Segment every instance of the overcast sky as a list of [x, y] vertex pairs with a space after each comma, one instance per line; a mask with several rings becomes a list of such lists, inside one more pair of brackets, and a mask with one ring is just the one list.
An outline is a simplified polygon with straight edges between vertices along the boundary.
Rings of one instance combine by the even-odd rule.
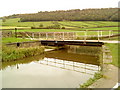
[[5, 16], [11, 15], [14, 14], [29, 13], [35, 13], [39, 11], [46, 11], [61, 10], [77, 9], [93, 8], [106, 8], [113, 7], [111, 8], [118, 7], [118, 4], [119, 0], [1, 0], [0, 3], [0, 17]]

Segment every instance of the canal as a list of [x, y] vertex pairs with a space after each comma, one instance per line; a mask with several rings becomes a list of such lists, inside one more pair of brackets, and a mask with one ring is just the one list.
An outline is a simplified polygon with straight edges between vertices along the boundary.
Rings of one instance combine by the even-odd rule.
[[0, 73], [2, 73], [2, 87], [5, 88], [79, 88], [81, 84], [85, 83], [88, 79], [93, 77], [95, 73], [101, 70], [100, 53], [101, 48], [99, 47], [91, 47], [85, 46], [87, 47], [81, 46], [83, 47], [77, 46], [69, 46], [65, 49], [57, 50], [45, 52], [44, 54], [37, 56], [26, 58], [12, 62], [4, 62], [2, 65], [2, 67]]

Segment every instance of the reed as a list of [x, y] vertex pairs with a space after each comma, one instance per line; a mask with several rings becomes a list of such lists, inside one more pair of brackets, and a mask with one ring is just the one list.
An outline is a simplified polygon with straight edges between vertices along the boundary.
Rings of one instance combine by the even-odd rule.
[[2, 62], [15, 61], [15, 60], [27, 57], [32, 56], [39, 55], [43, 53], [44, 51], [44, 47], [37, 47], [23, 48], [19, 48], [9, 47], [11, 48], [4, 46], [2, 48]]

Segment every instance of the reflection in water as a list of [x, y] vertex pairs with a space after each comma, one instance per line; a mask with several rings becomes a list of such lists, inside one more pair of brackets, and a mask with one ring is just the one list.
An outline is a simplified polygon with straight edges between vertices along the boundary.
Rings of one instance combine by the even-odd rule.
[[[3, 70], [8, 67], [12, 67], [16, 66], [17, 69], [19, 69], [19, 64], [28, 64], [34, 61], [38, 61], [44, 59], [45, 55], [43, 54], [41, 55], [35, 56], [27, 58], [20, 59], [15, 61], [7, 62], [3, 62], [2, 64], [2, 68]], [[0, 68], [1, 70], [1, 66]]]
[[19, 65], [17, 63], [17, 69], [19, 69]]
[[47, 65], [55, 67], [58, 67], [64, 69], [78, 72], [82, 73], [91, 74], [89, 75], [94, 75], [94, 73], [99, 71], [100, 70], [100, 66], [97, 66], [95, 65], [82, 63], [71, 61], [62, 60], [50, 58], [44, 58], [44, 60], [38, 62], [41, 64]]
[[[74, 51], [74, 52], [70, 50], [60, 50], [56, 51], [51, 51], [47, 52], [44, 54], [39, 56], [35, 56], [30, 58], [27, 58], [20, 60], [12, 62], [3, 63], [2, 69], [3, 71], [3, 88], [74, 88], [79, 87], [79, 85], [87, 81], [88, 79], [93, 77], [95, 72], [96, 73], [101, 69], [99, 60], [99, 56], [95, 55], [88, 55], [78, 52], [80, 53]], [[91, 52], [90, 49], [89, 52]], [[81, 50], [80, 48], [79, 50]]]
[[99, 56], [91, 55], [82, 54], [74, 53], [70, 53], [69, 51], [69, 54], [67, 50], [60, 50], [58, 51], [51, 51], [46, 53], [45, 57], [49, 58], [53, 58], [63, 60], [71, 61], [83, 63], [89, 64], [98, 65], [100, 64], [98, 58], [99, 60]]

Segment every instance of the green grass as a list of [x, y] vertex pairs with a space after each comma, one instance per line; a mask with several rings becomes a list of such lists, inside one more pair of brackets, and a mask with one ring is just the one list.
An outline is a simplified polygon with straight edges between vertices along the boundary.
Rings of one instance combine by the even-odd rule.
[[42, 54], [44, 51], [44, 47], [39, 47], [41, 46], [36, 47], [22, 48], [20, 48], [8, 47], [4, 45], [2, 48], [2, 62], [14, 61], [18, 59], [21, 59], [27, 57], [38, 55]]
[[[65, 30], [67, 29], [29, 29], [21, 30], [17, 30], [17, 32], [73, 32], [77, 31], [77, 35], [85, 35], [85, 33], [84, 32], [80, 32], [78, 31], [84, 30], [88, 30], [87, 35], [98, 35], [98, 33], [97, 32], [89, 31], [90, 30], [105, 30], [107, 31], [103, 31], [103, 35], [107, 35], [110, 33], [106, 30], [118, 30], [118, 29], [119, 28], [114, 26], [118, 26], [118, 22], [106, 21], [59, 21], [55, 23], [62, 24], [61, 27], [64, 26], [69, 29]], [[21, 19], [19, 18], [16, 18], [12, 19], [7, 19], [5, 23], [4, 21], [3, 24], [2, 23], [4, 29], [7, 28], [5, 29], [9, 28], [13, 28], [17, 27], [19, 28], [26, 27], [28, 28], [29, 26], [29, 28], [33, 26], [35, 27], [39, 27], [40, 24], [43, 24], [44, 28], [45, 27], [52, 25], [53, 25], [53, 21], [49, 21], [33, 22], [17, 22]], [[112, 33], [117, 34], [119, 33], [117, 31]], [[113, 26], [111, 27], [103, 27], [105, 26]], [[10, 30], [13, 31], [14, 33], [14, 30]], [[82, 28], [77, 28], [80, 27]]]
[[31, 41], [33, 40], [19, 38], [12, 37], [8, 37], [6, 38], [2, 38], [2, 43], [6, 43], [19, 42]]
[[118, 26], [118, 22], [106, 21], [66, 21], [62, 22], [62, 21], [58, 23], [60, 23], [65, 26], [67, 26], [71, 27], [69, 26], [74, 27], [84, 28], [88, 28], [97, 27], [95, 28], [100, 27], [111, 26], [115, 27]]
[[10, 26], [23, 27], [30, 27], [34, 26], [35, 27], [39, 27], [40, 24], [43, 24], [43, 26], [49, 26], [54, 24], [50, 21], [46, 21], [38, 22], [17, 22], [21, 19], [19, 18], [15, 18], [13, 19], [7, 19], [6, 22], [4, 22], [3, 21], [2, 26]]
[[74, 30], [70, 30], [60, 29], [27, 29], [25, 30], [17, 30], [17, 32], [74, 32]]
[[[67, 28], [75, 28], [80, 27], [80, 29], [89, 29], [89, 28], [93, 29], [93, 26], [95, 28], [107, 26], [112, 26], [113, 28], [112, 29], [115, 27], [113, 26], [118, 26], [118, 22], [106, 21], [58, 21], [58, 24], [63, 24], [60, 26], [65, 26]], [[13, 19], [7, 19], [6, 22], [2, 22], [2, 26], [9, 26], [24, 27], [39, 27], [40, 24], [43, 24], [43, 27], [45, 27], [53, 25], [53, 21], [48, 21], [34, 22], [17, 22], [21, 19], [19, 18], [15, 18]]]
[[80, 84], [80, 88], [86, 88], [94, 83], [94, 82], [103, 77], [102, 73], [100, 72], [96, 73], [95, 73], [93, 78], [90, 78], [87, 82], [82, 84], [81, 86]]
[[23, 29], [27, 28], [25, 29], [29, 28], [30, 30], [30, 27], [23, 27], [11, 26], [3, 26], [1, 27], [0, 28], [1, 29], [12, 29], [19, 28], [17, 29], [25, 28]]
[[120, 67], [120, 61], [118, 61], [120, 57], [118, 54], [120, 53], [118, 53], [119, 51], [120, 45], [116, 44], [111, 44], [113, 43], [109, 44], [106, 44], [107, 48], [108, 46], [111, 52], [113, 62], [112, 60], [112, 63], [114, 65]]
[[118, 27], [105, 27], [101, 28], [88, 28], [84, 30], [118, 30]]

